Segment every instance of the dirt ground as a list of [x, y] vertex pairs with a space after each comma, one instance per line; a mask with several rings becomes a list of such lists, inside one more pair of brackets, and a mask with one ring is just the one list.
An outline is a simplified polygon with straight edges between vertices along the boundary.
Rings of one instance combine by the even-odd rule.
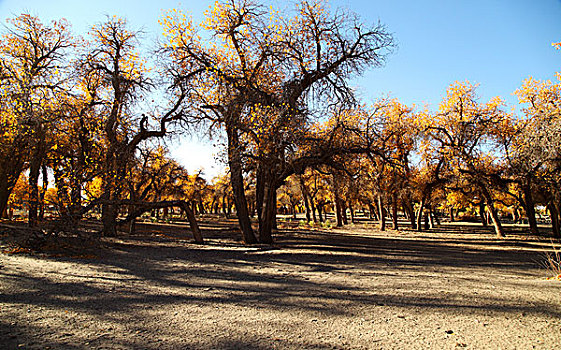
[[545, 279], [549, 274], [542, 266], [545, 251], [550, 243], [518, 235], [497, 241], [492, 233], [477, 226], [447, 224], [432, 232], [392, 231], [381, 232], [365, 224], [343, 229], [283, 229], [277, 234], [275, 246], [246, 247], [239, 243], [235, 223], [206, 221], [201, 226], [208, 243], [202, 246], [193, 244], [185, 225], [140, 225], [141, 232], [135, 236], [106, 239], [94, 257], [56, 257], [38, 254], [0, 254], [0, 348], [47, 349], [438, 349], [561, 349], [561, 281]]

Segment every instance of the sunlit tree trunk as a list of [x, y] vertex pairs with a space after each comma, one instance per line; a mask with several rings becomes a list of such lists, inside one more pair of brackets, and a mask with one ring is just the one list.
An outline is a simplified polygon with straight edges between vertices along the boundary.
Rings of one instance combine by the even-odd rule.
[[379, 219], [379, 228], [382, 232], [383, 231], [386, 229], [386, 218], [383, 200], [381, 193], [379, 196], [378, 194], [378, 199]]
[[482, 186], [481, 187], [482, 194], [485, 199], [492, 220], [496, 235], [500, 238], [505, 237], [505, 234], [498, 215], [498, 212], [494, 205], [494, 202], [490, 194], [487, 189]]
[[417, 215], [417, 230], [420, 231], [423, 229], [423, 221], [425, 203], [426, 199], [424, 195], [423, 196], [420, 203]]

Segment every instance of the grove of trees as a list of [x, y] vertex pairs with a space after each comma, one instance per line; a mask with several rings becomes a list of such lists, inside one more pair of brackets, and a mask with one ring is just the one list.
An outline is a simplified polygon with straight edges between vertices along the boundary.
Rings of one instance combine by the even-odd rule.
[[[165, 217], [174, 211], [188, 220], [196, 242], [203, 242], [195, 214], [220, 213], [237, 218], [243, 243], [272, 243], [277, 213], [304, 214], [307, 221], [325, 221], [327, 211], [335, 214], [337, 227], [354, 221], [359, 211], [379, 221], [382, 231], [389, 217], [393, 228], [399, 228], [398, 216], [403, 214], [412, 228], [422, 230], [434, 225], [445, 211], [452, 221], [460, 213], [476, 217], [485, 225], [492, 224], [498, 237], [504, 237], [503, 216], [510, 215], [513, 220], [527, 219], [529, 232], [538, 233], [537, 215], [548, 213], [554, 237], [560, 238], [561, 186], [561, 72], [556, 82], [527, 79], [517, 91], [522, 113], [512, 112], [499, 97], [484, 102], [477, 94], [478, 85], [467, 82], [452, 82], [436, 111], [406, 105], [395, 99], [385, 97], [368, 106], [359, 100], [350, 82], [367, 69], [381, 67], [395, 48], [395, 40], [382, 24], [367, 25], [356, 14], [344, 9], [331, 10], [323, 0], [300, 0], [290, 9], [282, 12], [252, 0], [218, 0], [200, 24], [179, 10], [170, 10], [159, 19], [164, 33], [154, 52], [149, 52], [140, 32], [132, 29], [124, 18], [110, 17], [94, 26], [84, 38], [74, 34], [65, 19], [45, 24], [38, 18], [25, 13], [9, 20], [0, 40], [0, 216], [10, 217], [14, 209], [26, 207], [28, 226], [39, 227], [50, 220], [70, 230], [87, 218], [99, 218], [102, 228], [97, 235], [115, 236], [120, 231], [134, 232], [135, 219], [147, 214]], [[224, 139], [227, 172], [208, 183], [201, 174], [191, 174], [170, 156], [165, 143], [178, 134], [198, 130]], [[48, 221], [47, 208], [55, 213]]]

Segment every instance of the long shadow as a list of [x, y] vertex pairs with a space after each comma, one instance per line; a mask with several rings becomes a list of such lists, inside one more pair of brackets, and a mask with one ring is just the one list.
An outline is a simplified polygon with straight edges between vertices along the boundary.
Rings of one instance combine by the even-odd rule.
[[[497, 312], [507, 314], [531, 314], [536, 316], [561, 318], [560, 306], [537, 301], [527, 305], [498, 297], [481, 297], [473, 304], [467, 292], [450, 293], [445, 298], [437, 289], [421, 296], [415, 295], [414, 279], [404, 279], [401, 275], [406, 272], [462, 268], [498, 270], [535, 278], [537, 253], [522, 251], [485, 249], [484, 243], [490, 240], [480, 236], [475, 247], [473, 238], [452, 240], [426, 238], [406, 239], [349, 235], [337, 232], [307, 231], [281, 231], [273, 248], [259, 247], [245, 247], [235, 242], [223, 243], [212, 241], [208, 246], [198, 246], [170, 236], [160, 237], [141, 235], [107, 243], [108, 249], [96, 260], [66, 260], [103, 271], [102, 275], [87, 273], [57, 273], [58, 279], [38, 278], [29, 273], [0, 270], [0, 280], [12, 288], [0, 295], [0, 303], [11, 305], [30, 305], [73, 310], [107, 322], [125, 322], [118, 314], [140, 313], [153, 306], [172, 305], [230, 305], [289, 310], [303, 310], [330, 315], [353, 315], [352, 304], [405, 308], [415, 307], [431, 311], [454, 311], [472, 313]], [[392, 276], [392, 281], [374, 289], [346, 283], [345, 278], [353, 279], [353, 270], [357, 266], [372, 278]], [[7, 335], [12, 333], [11, 327], [0, 315], [0, 343], [15, 344]], [[229, 225], [205, 229], [204, 234], [211, 236], [213, 232], [221, 237]], [[316, 278], [320, 274], [333, 274], [341, 278], [329, 282]], [[398, 294], [394, 291], [402, 287], [407, 281], [411, 286], [408, 294]], [[221, 344], [220, 348], [236, 347], [242, 344], [235, 341], [230, 344]]]

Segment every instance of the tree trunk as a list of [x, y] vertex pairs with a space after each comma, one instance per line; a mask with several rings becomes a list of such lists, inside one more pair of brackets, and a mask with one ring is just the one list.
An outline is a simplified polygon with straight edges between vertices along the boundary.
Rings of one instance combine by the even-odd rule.
[[44, 220], [45, 214], [46, 203], [45, 202], [45, 197], [48, 187], [48, 175], [47, 168], [45, 164], [42, 164], [41, 170], [42, 180], [42, 187], [39, 194], [40, 207], [39, 210], [39, 220]]
[[559, 215], [559, 211], [555, 204], [552, 201], [547, 207], [548, 210], [550, 214], [552, 229], [552, 233], [553, 237], [557, 238], [561, 237]]
[[319, 220], [322, 224], [324, 221], [322, 214], [323, 205], [319, 204], [316, 205], [316, 206], [318, 214]]
[[449, 214], [450, 222], [454, 222], [455, 218], [454, 217], [454, 208], [452, 205], [449, 209]]
[[335, 209], [336, 223], [336, 227], [341, 227], [344, 225], [343, 212], [344, 208], [343, 201], [340, 195], [339, 178], [337, 175], [331, 175], [331, 186], [335, 201]]
[[300, 188], [303, 198], [306, 214], [306, 218], [307, 222], [311, 222], [311, 211], [310, 207], [314, 205], [311, 202], [311, 200], [307, 189], [302, 175], [298, 175], [298, 177]]
[[355, 214], [353, 206], [351, 202], [349, 202], [349, 208], [351, 219], [351, 223], [355, 224], [356, 223], [355, 220]]
[[317, 207], [315, 203], [313, 198], [310, 198], [310, 203], [312, 214], [314, 224], [315, 223], [319, 222], [317, 220], [316, 213]]
[[383, 202], [382, 195], [378, 195], [378, 206], [380, 219], [379, 224], [379, 228], [381, 231], [385, 231], [386, 225], [386, 217], [385, 215]]
[[408, 214], [411, 228], [415, 230], [417, 227], [416, 218], [414, 208], [412, 203], [410, 200], [406, 200], [406, 201], [404, 205], [404, 209], [408, 211]]
[[423, 226], [423, 215], [426, 198], [423, 196], [420, 203], [419, 209], [417, 215], [417, 230], [420, 231], [422, 230]]
[[259, 171], [257, 180], [260, 185], [256, 187], [260, 188], [257, 194], [257, 198], [262, 197], [262, 200], [257, 201], [260, 205], [260, 209], [258, 205], [259, 229], [259, 241], [262, 243], [269, 244], [273, 243], [272, 235], [272, 231], [276, 226], [276, 188], [273, 176], [269, 168], [268, 170]]
[[532, 234], [536, 235], [539, 233], [537, 224], [535, 208], [535, 204], [532, 193], [531, 188], [531, 178], [532, 177], [528, 176], [522, 187], [524, 198], [523, 203], [524, 209], [528, 218], [529, 229]]
[[106, 236], [113, 237], [117, 236], [117, 223], [118, 209], [117, 205], [108, 203], [102, 203], [102, 219], [103, 229], [102, 233]]
[[38, 182], [41, 166], [42, 159], [36, 156], [32, 160], [30, 164], [29, 177], [28, 181], [29, 187], [29, 205], [28, 224], [31, 228], [37, 226], [38, 215], [39, 201], [39, 191]]
[[239, 136], [236, 130], [227, 130], [228, 138], [228, 156], [231, 178], [231, 182], [237, 214], [238, 220], [242, 234], [242, 239], [245, 244], [253, 244], [258, 242], [251, 226], [251, 221], [249, 215], [243, 180], [243, 173], [240, 149]]
[[15, 185], [23, 170], [24, 159], [26, 158], [19, 154], [12, 157], [7, 157], [0, 160], [0, 214], [7, 212], [7, 207], [10, 196]]
[[258, 222], [260, 226], [262, 225], [263, 215], [262, 217], [263, 211], [263, 205], [265, 193], [265, 185], [264, 181], [265, 181], [264, 177], [265, 175], [261, 165], [257, 165], [256, 177], [255, 200], [255, 207], [257, 214]]
[[188, 221], [193, 235], [194, 240], [196, 243], [203, 244], [204, 242], [202, 235], [195, 216], [194, 212], [190, 209], [188, 205], [184, 205], [183, 210], [186, 212]]
[[347, 207], [346, 203], [347, 202], [341, 199], [340, 198], [341, 206], [341, 213], [342, 217], [343, 225], [348, 225]]
[[432, 207], [433, 206], [429, 205], [427, 207], [427, 212], [429, 219], [429, 227], [430, 229], [434, 229], [436, 227], [435, 224], [434, 216]]
[[495, 207], [494, 208], [494, 203], [490, 194], [487, 189], [482, 186], [481, 185], [483, 195], [486, 201], [486, 203], [492, 219], [495, 232], [498, 238], [502, 238], [505, 237], [504, 231], [499, 218], [498, 213]]
[[479, 212], [481, 221], [483, 226], [485, 227], [488, 225], [488, 221], [486, 216], [485, 205], [485, 204], [482, 200], [479, 204]]
[[392, 225], [394, 230], [398, 230], [398, 198], [397, 194], [394, 193], [392, 196]]
[[377, 221], [378, 219], [376, 207], [370, 202], [369, 201], [368, 205], [370, 213], [370, 219]]

